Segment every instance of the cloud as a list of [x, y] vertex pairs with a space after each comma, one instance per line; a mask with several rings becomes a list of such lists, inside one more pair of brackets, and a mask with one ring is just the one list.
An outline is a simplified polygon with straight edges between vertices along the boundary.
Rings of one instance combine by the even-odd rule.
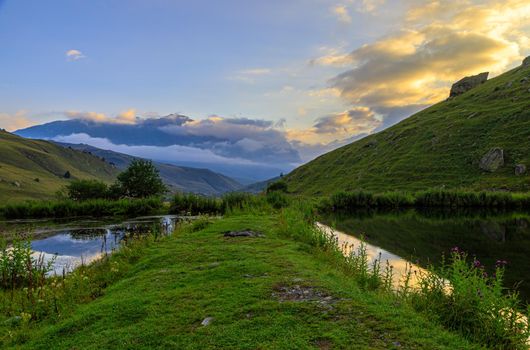
[[298, 146], [305, 145], [310, 148], [318, 147], [320, 148], [329, 149], [328, 144], [332, 147], [343, 140], [350, 139], [359, 135], [364, 135], [369, 134], [381, 126], [382, 122], [381, 117], [367, 107], [356, 107], [343, 112], [327, 115], [317, 119], [311, 128], [288, 130], [286, 135], [290, 141], [297, 143]]
[[87, 57], [80, 51], [75, 49], [73, 49], [66, 51], [66, 53], [65, 53], [67, 61], [76, 61]]
[[239, 73], [245, 75], [266, 75], [271, 73], [272, 72], [271, 69], [267, 68], [256, 68], [252, 69], [249, 69], [240, 71]]
[[91, 137], [89, 134], [79, 133], [81, 134], [73, 134], [65, 136], [58, 136], [51, 138], [55, 141], [59, 142], [79, 144], [79, 143], [88, 144], [99, 148], [111, 150], [139, 157], [158, 160], [177, 162], [188, 162], [230, 164], [253, 164], [253, 162], [244, 159], [236, 158], [229, 158], [220, 156], [211, 151], [211, 150], [188, 146], [174, 145], [162, 147], [145, 145], [135, 146], [120, 144], [115, 144], [106, 138]]
[[371, 13], [375, 11], [387, 1], [383, 0], [354, 0], [353, 3], [357, 6], [355, 6], [357, 11], [365, 13]]
[[314, 61], [320, 64], [349, 63], [350, 69], [341, 73], [330, 80], [330, 87], [339, 90], [342, 97], [353, 106], [364, 106], [380, 114], [388, 113], [390, 109], [406, 109], [411, 106], [426, 106], [447, 98], [450, 85], [455, 81], [465, 76], [489, 70], [494, 75], [504, 71], [512, 64], [520, 62], [522, 52], [529, 41], [527, 34], [527, 21], [530, 17], [530, 2], [518, 0], [478, 2], [466, 1], [464, 6], [455, 6], [453, 1], [424, 2], [409, 0], [410, 8], [405, 15], [403, 29], [352, 51], [347, 57], [331, 55]]
[[336, 5], [331, 8], [331, 12], [335, 15], [339, 22], [346, 24], [350, 24], [352, 21], [352, 19], [349, 13], [347, 8], [343, 5]]
[[256, 78], [266, 76], [272, 74], [272, 70], [270, 68], [266, 68], [260, 67], [262, 68], [255, 68], [240, 70], [236, 72], [232, 75], [227, 78], [230, 80], [234, 80], [243, 82], [251, 84], [255, 83]]
[[27, 118], [27, 110], [20, 110], [14, 114], [4, 113], [0, 113], [0, 127], [8, 131], [13, 131], [31, 126], [35, 124], [35, 122]]
[[129, 109], [120, 113], [115, 117], [110, 117], [103, 113], [93, 112], [68, 111], [64, 112], [65, 116], [69, 119], [73, 119], [91, 121], [101, 123], [107, 123], [130, 124], [135, 124], [138, 119], [136, 116], [136, 109]]

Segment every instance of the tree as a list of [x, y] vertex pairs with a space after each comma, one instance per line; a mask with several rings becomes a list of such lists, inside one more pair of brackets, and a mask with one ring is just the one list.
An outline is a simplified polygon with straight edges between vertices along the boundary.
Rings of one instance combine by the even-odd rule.
[[84, 200], [102, 198], [106, 198], [108, 194], [108, 189], [106, 184], [100, 181], [96, 180], [74, 180], [66, 186], [66, 190], [68, 198], [80, 201]]
[[112, 186], [112, 191], [121, 193], [121, 196], [136, 198], [142, 198], [161, 195], [167, 190], [161, 179], [158, 171], [151, 161], [146, 160], [134, 159], [127, 169], [118, 175], [116, 184]]

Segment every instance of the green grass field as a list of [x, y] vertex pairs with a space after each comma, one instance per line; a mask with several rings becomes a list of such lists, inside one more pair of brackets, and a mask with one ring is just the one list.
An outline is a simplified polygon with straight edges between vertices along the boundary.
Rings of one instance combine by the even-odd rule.
[[22, 138], [4, 131], [0, 131], [0, 201], [4, 204], [19, 202], [28, 199], [49, 199], [69, 181], [63, 175], [69, 170], [72, 179], [98, 179], [109, 183], [113, 181], [118, 172], [114, 167], [102, 160], [89, 154], [61, 147], [49, 142]]
[[[6, 322], [0, 319], [0, 328], [3, 346], [24, 349], [310, 349], [479, 349], [460, 336], [449, 332], [394, 299], [372, 292], [362, 291], [353, 279], [334, 264], [332, 259], [308, 245], [283, 236], [278, 228], [278, 214], [237, 214], [217, 221], [197, 232], [183, 231], [142, 248], [141, 255], [121, 267], [117, 277], [92, 300], [65, 312], [55, 321], [51, 318], [16, 329], [5, 329]], [[250, 229], [261, 232], [266, 236], [257, 238], [228, 238], [223, 236], [224, 231]], [[290, 297], [289, 290], [310, 290], [311, 301], [297, 301]], [[208, 326], [202, 326], [201, 322], [208, 317], [214, 318]]]
[[[324, 155], [296, 169], [286, 177], [290, 190], [299, 193], [317, 195], [325, 195], [341, 190], [365, 190], [379, 192], [398, 190], [415, 191], [438, 188], [480, 190], [503, 190], [526, 191], [530, 189], [530, 173], [520, 177], [514, 174], [514, 166], [521, 163], [530, 168], [530, 81], [530, 67], [523, 68], [519, 67], [488, 81], [484, 84], [458, 97], [441, 102], [418, 113], [387, 129]], [[483, 155], [494, 147], [503, 148], [505, 155], [505, 165], [492, 174], [481, 171], [478, 165]]]

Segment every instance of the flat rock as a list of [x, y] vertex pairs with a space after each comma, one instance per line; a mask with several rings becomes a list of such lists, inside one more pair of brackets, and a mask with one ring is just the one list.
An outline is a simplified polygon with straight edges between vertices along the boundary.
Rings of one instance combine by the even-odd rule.
[[262, 237], [264, 236], [262, 233], [250, 230], [244, 230], [242, 231], [232, 231], [226, 232], [224, 233], [224, 237]]
[[494, 172], [500, 167], [504, 165], [504, 151], [500, 148], [496, 147], [489, 150], [481, 159], [479, 165], [480, 169], [490, 172]]
[[484, 72], [477, 75], [473, 76], [466, 77], [453, 84], [450, 93], [450, 97], [454, 97], [462, 94], [486, 82], [489, 74], [489, 72]]

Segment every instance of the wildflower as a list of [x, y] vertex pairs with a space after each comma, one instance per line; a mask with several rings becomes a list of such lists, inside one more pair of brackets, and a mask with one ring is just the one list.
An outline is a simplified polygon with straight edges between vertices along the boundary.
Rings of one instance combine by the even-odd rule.
[[460, 251], [458, 246], [456, 246], [452, 248], [451, 251], [453, 253], [459, 253]]
[[506, 266], [508, 264], [506, 260], [497, 260], [495, 266], [499, 268], [502, 267]]
[[475, 259], [474, 258], [473, 266], [476, 268], [480, 268], [481, 266], [481, 264], [479, 260]]

